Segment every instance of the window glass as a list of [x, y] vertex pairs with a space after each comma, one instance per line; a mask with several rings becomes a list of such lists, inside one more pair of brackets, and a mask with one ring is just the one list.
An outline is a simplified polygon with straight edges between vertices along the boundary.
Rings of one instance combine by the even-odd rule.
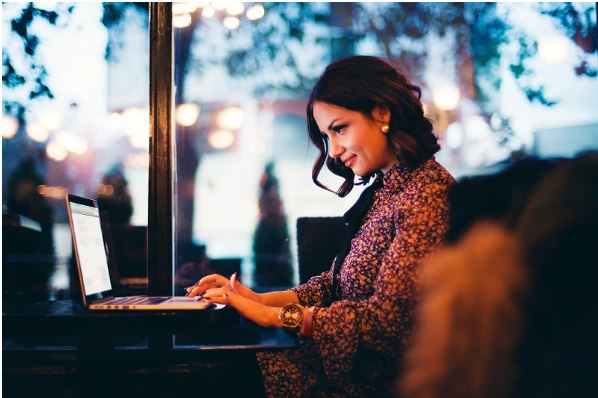
[[148, 103], [149, 61], [147, 4], [119, 3], [3, 3], [3, 35], [2, 197], [3, 213], [3, 291], [5, 299], [79, 298], [77, 274], [74, 270], [70, 233], [65, 205], [66, 192], [98, 200], [104, 226], [104, 235], [109, 252], [112, 282], [117, 291], [146, 290], [145, 244], [147, 228], [148, 188]]
[[[298, 216], [340, 216], [354, 201], [361, 189], [354, 190], [349, 198], [342, 199], [313, 185], [310, 172], [316, 153], [306, 138], [305, 108], [310, 89], [327, 64], [336, 59], [355, 54], [382, 56], [406, 72], [422, 89], [422, 101], [443, 147], [436, 158], [457, 177], [485, 170], [524, 153], [542, 156], [569, 155], [598, 145], [596, 141], [598, 91], [596, 45], [596, 13], [594, 4], [562, 3], [518, 5], [486, 3], [270, 3], [198, 2], [191, 4], [173, 3], [173, 23], [175, 27], [176, 144], [176, 292], [206, 273], [217, 272], [228, 275], [239, 270], [243, 281], [257, 288], [292, 285], [297, 282], [296, 242], [295, 229]], [[341, 184], [338, 178], [324, 172], [321, 180], [334, 190]]]

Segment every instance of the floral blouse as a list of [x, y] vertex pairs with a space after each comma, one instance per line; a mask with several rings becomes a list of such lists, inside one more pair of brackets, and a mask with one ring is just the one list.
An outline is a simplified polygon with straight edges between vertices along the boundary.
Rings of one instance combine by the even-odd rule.
[[301, 305], [314, 306], [312, 338], [299, 337], [298, 348], [277, 352], [259, 352], [257, 357], [264, 380], [266, 392], [272, 397], [313, 396], [373, 396], [386, 394], [396, 374], [399, 355], [407, 343], [411, 332], [416, 295], [416, 282], [415, 273], [418, 261], [442, 242], [446, 231], [448, 214], [447, 191], [454, 178], [432, 158], [414, 170], [397, 164], [384, 175], [382, 187], [375, 192], [374, 201], [365, 218], [361, 227], [351, 242], [351, 248], [340, 270], [340, 284], [342, 299], [336, 299], [332, 289], [332, 268], [294, 289]]

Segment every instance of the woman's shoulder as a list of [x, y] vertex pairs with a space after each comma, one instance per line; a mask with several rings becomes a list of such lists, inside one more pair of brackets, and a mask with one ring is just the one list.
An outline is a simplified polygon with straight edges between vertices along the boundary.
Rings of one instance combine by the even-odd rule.
[[413, 200], [420, 198], [425, 200], [425, 197], [432, 195], [438, 195], [438, 193], [447, 193], [449, 188], [455, 181], [451, 174], [433, 158], [431, 158], [412, 171], [409, 179], [403, 190], [402, 195], [413, 198]]
[[395, 191], [390, 200], [388, 206], [392, 209], [391, 212], [400, 218], [415, 210], [431, 206], [445, 208], [448, 204], [448, 195], [449, 187], [453, 184], [455, 180], [447, 170], [434, 159], [432, 157], [417, 168], [412, 170], [402, 189]]
[[412, 182], [416, 183], [420, 182], [433, 183], [448, 186], [455, 182], [454, 177], [433, 157], [423, 163], [421, 166], [414, 170], [414, 178], [412, 178]]

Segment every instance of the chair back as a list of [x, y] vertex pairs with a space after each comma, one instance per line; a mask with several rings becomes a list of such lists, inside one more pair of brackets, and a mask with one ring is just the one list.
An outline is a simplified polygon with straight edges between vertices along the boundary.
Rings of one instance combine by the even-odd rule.
[[299, 282], [304, 283], [312, 277], [330, 269], [333, 261], [338, 251], [341, 239], [345, 230], [345, 226], [342, 217], [302, 217], [297, 219], [297, 233]]

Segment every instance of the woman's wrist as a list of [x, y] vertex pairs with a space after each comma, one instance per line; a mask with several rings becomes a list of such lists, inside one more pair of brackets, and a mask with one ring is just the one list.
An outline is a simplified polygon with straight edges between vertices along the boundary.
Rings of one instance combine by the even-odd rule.
[[267, 306], [269, 310], [270, 316], [270, 323], [272, 327], [278, 328], [282, 328], [282, 322], [280, 318], [280, 314], [281, 308], [277, 307], [273, 307]]
[[257, 293], [251, 289], [246, 286], [239, 284], [235, 286], [240, 294], [248, 299], [249, 299], [258, 303], [263, 304], [261, 297], [261, 294]]
[[298, 303], [298, 298], [295, 292], [291, 290], [286, 290], [282, 291], [277, 291], [261, 293], [255, 295], [260, 297], [254, 300], [257, 301], [264, 305], [275, 307], [281, 307], [289, 303]]
[[262, 293], [258, 293], [253, 291], [252, 290], [253, 296], [254, 301], [255, 301], [263, 305], [266, 305], [265, 301], [264, 303], [263, 295]]
[[313, 306], [305, 309], [303, 316], [303, 319], [302, 326], [299, 332], [301, 334], [308, 337], [311, 337], [313, 333], [312, 324], [313, 326], [313, 314], [314, 308]]

